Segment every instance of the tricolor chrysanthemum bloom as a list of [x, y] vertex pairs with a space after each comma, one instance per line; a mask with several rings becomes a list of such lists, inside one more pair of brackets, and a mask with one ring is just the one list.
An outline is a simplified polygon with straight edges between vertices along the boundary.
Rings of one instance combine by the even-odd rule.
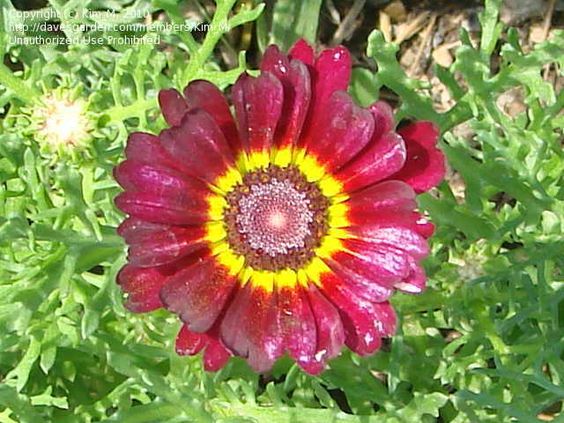
[[391, 108], [380, 101], [365, 109], [357, 106], [346, 92], [351, 72], [350, 53], [343, 47], [325, 50], [317, 58], [309, 45], [300, 40], [286, 56], [275, 45], [267, 48], [257, 78], [243, 74], [231, 89], [232, 111], [224, 95], [208, 81], [193, 81], [181, 94], [174, 90], [160, 91], [159, 102], [169, 127], [156, 136], [145, 133], [131, 134], [125, 151], [126, 160], [117, 167], [114, 174], [125, 191], [116, 198], [116, 205], [129, 216], [118, 229], [129, 245], [129, 260], [117, 280], [128, 296], [127, 307], [141, 313], [163, 307], [179, 315], [184, 324], [175, 343], [178, 353], [193, 355], [204, 349], [204, 367], [210, 371], [223, 367], [231, 355], [242, 356], [258, 372], [269, 370], [277, 358], [288, 353], [307, 373], [316, 374], [346, 346], [362, 356], [378, 350], [382, 338], [394, 334], [397, 319], [388, 300], [395, 290], [420, 293], [426, 283], [421, 261], [428, 253], [427, 239], [434, 227], [416, 211], [415, 193], [429, 190], [444, 177], [444, 159], [436, 147], [437, 129], [429, 122], [419, 122], [395, 131]]

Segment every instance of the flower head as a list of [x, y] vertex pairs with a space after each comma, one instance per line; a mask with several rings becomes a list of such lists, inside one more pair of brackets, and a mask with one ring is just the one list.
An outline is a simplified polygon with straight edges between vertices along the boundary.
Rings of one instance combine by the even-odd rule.
[[35, 125], [33, 133], [43, 150], [53, 153], [63, 154], [68, 153], [72, 154], [85, 148], [91, 138], [92, 125], [88, 115], [86, 102], [76, 97], [76, 92], [63, 89], [59, 89], [45, 94], [40, 100], [40, 104], [32, 110], [32, 121]]
[[281, 355], [288, 353], [307, 373], [316, 374], [323, 370], [328, 360], [339, 354], [344, 345], [362, 356], [378, 350], [382, 338], [394, 334], [397, 319], [388, 300], [395, 290], [417, 293], [424, 289], [425, 276], [419, 262], [428, 254], [427, 239], [434, 227], [416, 211], [415, 193], [431, 189], [444, 175], [443, 156], [436, 147], [437, 129], [429, 122], [414, 123], [395, 132], [391, 107], [380, 101], [365, 109], [357, 106], [346, 92], [351, 70], [350, 53], [343, 47], [325, 50], [317, 57], [307, 43], [299, 41], [286, 56], [275, 45], [267, 48], [257, 77], [242, 74], [231, 90], [234, 116], [224, 95], [208, 81], [193, 81], [181, 94], [174, 90], [160, 91], [159, 100], [168, 127], [157, 136], [133, 132], [126, 147], [126, 160], [115, 169], [115, 177], [126, 191], [117, 197], [116, 205], [129, 216], [118, 229], [129, 245], [129, 262], [121, 271], [117, 280], [128, 295], [127, 306], [137, 313], [163, 307], [179, 315], [184, 323], [176, 341], [179, 354], [196, 354], [203, 349], [206, 370], [220, 369], [231, 355], [243, 356], [256, 371], [267, 371]]

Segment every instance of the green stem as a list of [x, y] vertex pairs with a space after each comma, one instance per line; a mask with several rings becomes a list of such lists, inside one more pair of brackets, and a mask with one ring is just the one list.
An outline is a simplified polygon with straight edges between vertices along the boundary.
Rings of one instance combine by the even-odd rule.
[[27, 103], [35, 103], [38, 99], [39, 93], [33, 89], [29, 87], [20, 79], [14, 76], [10, 69], [4, 64], [0, 63], [0, 85], [2, 85], [13, 92], [16, 97], [23, 101]]
[[120, 122], [126, 119], [133, 117], [138, 116], [140, 112], [145, 112], [146, 110], [157, 106], [156, 98], [148, 98], [150, 99], [140, 100], [130, 105], [126, 106], [117, 105], [112, 107], [105, 112], [106, 115], [110, 117], [111, 122]]
[[228, 19], [228, 15], [237, 0], [226, 0], [217, 2], [217, 8], [210, 24], [210, 29], [207, 34], [205, 39], [200, 48], [195, 52], [183, 74], [183, 85], [185, 85], [192, 80], [196, 78], [198, 74], [202, 71], [203, 66], [212, 53], [215, 47], [225, 32], [220, 30], [221, 25], [227, 25]]

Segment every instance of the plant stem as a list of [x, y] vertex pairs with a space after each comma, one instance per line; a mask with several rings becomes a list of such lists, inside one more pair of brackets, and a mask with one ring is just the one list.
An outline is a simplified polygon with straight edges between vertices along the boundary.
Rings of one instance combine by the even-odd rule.
[[192, 80], [196, 78], [203, 68], [203, 66], [208, 58], [212, 54], [213, 50], [224, 33], [220, 29], [222, 25], [227, 25], [228, 19], [228, 15], [236, 1], [237, 0], [225, 0], [221, 1], [217, 1], [217, 8], [212, 20], [207, 34], [201, 46], [194, 54], [191, 58], [183, 74], [183, 85], [185, 85]]
[[20, 79], [14, 76], [10, 69], [4, 64], [0, 63], [0, 85], [2, 85], [13, 92], [14, 95], [24, 102], [29, 104], [34, 103], [38, 101], [39, 93], [33, 89], [29, 87]]

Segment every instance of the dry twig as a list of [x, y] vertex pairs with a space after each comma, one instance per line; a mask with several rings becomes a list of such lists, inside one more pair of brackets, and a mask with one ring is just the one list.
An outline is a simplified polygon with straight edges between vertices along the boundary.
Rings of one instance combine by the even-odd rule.
[[413, 20], [408, 23], [404, 24], [398, 26], [396, 36], [394, 42], [399, 45], [404, 41], [410, 38], [422, 29], [430, 13], [428, 12], [424, 12], [419, 15]]
[[431, 38], [432, 33], [436, 20], [436, 14], [433, 13], [430, 17], [429, 21], [421, 37], [422, 39], [414, 59], [408, 70], [409, 74], [413, 75], [417, 69], [420, 60], [425, 49]]
[[356, 22], [357, 17], [361, 12], [365, 4], [366, 0], [355, 0], [352, 6], [349, 10], [344, 19], [342, 20], [334, 34], [332, 41], [333, 44], [339, 44], [345, 39], [349, 37], [354, 31], [358, 25]]

